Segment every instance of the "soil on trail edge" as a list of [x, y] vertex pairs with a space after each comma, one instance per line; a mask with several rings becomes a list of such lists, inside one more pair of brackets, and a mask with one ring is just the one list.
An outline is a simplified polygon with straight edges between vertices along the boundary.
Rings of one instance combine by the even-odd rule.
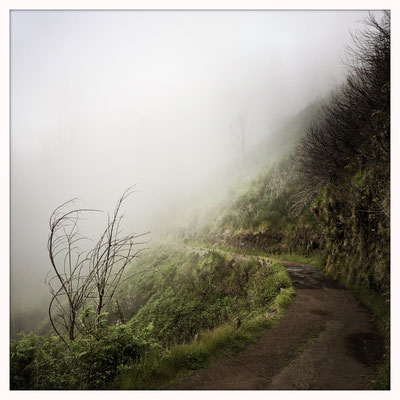
[[242, 389], [255, 390], [259, 389], [286, 390], [332, 389], [351, 390], [365, 389], [376, 374], [376, 365], [380, 360], [382, 352], [382, 342], [376, 331], [371, 314], [356, 300], [352, 294], [324, 276], [322, 272], [308, 266], [291, 262], [281, 262], [287, 270], [296, 288], [296, 299], [289, 307], [285, 316], [276, 327], [269, 331], [256, 343], [250, 346], [244, 351], [234, 356], [218, 360], [208, 367], [197, 371], [180, 383], [171, 388], [182, 390]]

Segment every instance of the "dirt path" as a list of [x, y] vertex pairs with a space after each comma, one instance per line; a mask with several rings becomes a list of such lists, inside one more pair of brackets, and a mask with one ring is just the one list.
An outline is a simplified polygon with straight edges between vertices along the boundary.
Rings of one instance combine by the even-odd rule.
[[209, 367], [198, 371], [173, 389], [197, 390], [218, 389], [287, 389], [303, 390], [314, 389], [365, 389], [376, 374], [375, 364], [379, 361], [382, 351], [382, 343], [374, 327], [372, 316], [354, 297], [350, 292], [339, 287], [335, 282], [328, 279], [319, 271], [305, 265], [289, 262], [282, 262], [289, 273], [296, 289], [297, 297], [277, 327], [269, 331], [256, 343], [237, 355], [217, 361]]

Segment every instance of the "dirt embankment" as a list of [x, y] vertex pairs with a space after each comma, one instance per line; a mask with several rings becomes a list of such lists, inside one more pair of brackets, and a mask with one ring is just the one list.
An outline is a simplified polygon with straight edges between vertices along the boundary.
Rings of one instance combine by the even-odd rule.
[[256, 343], [240, 354], [217, 361], [210, 367], [197, 371], [173, 389], [195, 389], [199, 390], [216, 389], [270, 389], [274, 390], [281, 389], [307, 390], [312, 389], [365, 389], [376, 374], [376, 365], [379, 361], [382, 353], [382, 343], [376, 331], [371, 314], [354, 297], [350, 292], [338, 286], [335, 282], [328, 279], [319, 271], [307, 266], [290, 262], [283, 262], [289, 273], [296, 288], [297, 297], [277, 327], [269, 331]]

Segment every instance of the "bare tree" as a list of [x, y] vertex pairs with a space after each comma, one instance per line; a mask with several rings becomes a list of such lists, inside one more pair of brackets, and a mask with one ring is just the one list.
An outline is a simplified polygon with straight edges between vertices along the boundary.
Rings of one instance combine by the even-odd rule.
[[[149, 234], [149, 232], [141, 234], [133, 234], [125, 236], [121, 236], [121, 232], [120, 225], [123, 217], [119, 215], [122, 203], [133, 192], [129, 188], [118, 201], [113, 215], [108, 217], [108, 225], [94, 248], [89, 255], [91, 276], [95, 285], [96, 296], [95, 294], [96, 310], [98, 316], [102, 313], [105, 307], [109, 305], [117, 289], [122, 282], [122, 277], [127, 266], [143, 249], [135, 250], [137, 246], [148, 242], [138, 241], [135, 240]], [[125, 280], [132, 276], [128, 276]]]
[[87, 252], [79, 249], [78, 243], [86, 238], [79, 233], [78, 224], [83, 212], [99, 211], [91, 209], [78, 209], [68, 210], [70, 206], [74, 204], [74, 200], [68, 201], [57, 208], [50, 217], [50, 231], [48, 243], [48, 251], [54, 274], [47, 282], [52, 297], [50, 302], [48, 311], [51, 324], [58, 336], [68, 345], [63, 336], [62, 331], [66, 332], [70, 341], [74, 340], [77, 333], [80, 329], [77, 316], [87, 302], [94, 302], [96, 307], [96, 321], [111, 302], [120, 284], [135, 275], [147, 271], [139, 271], [127, 277], [123, 277], [126, 268], [133, 259], [144, 249], [135, 247], [148, 242], [135, 240], [150, 233], [121, 236], [121, 222], [123, 217], [119, 215], [122, 204], [133, 191], [130, 187], [119, 200], [112, 216], [108, 218], [108, 225], [93, 249]]
[[241, 112], [231, 126], [232, 132], [233, 137], [239, 146], [242, 157], [245, 158], [246, 151], [247, 149], [248, 141], [250, 134], [250, 129], [246, 112]]
[[[386, 188], [374, 194], [376, 206], [387, 216], [388, 208], [385, 201], [389, 188], [390, 134], [390, 12], [385, 12], [381, 22], [377, 22], [374, 16], [370, 14], [365, 23], [367, 30], [356, 32], [353, 36], [354, 46], [348, 49], [347, 65], [349, 69], [347, 80], [342, 86], [321, 109], [321, 118], [309, 128], [306, 135], [299, 144], [295, 163], [304, 184], [303, 190], [297, 195], [292, 212], [297, 214], [312, 200], [322, 187], [329, 183], [343, 182], [337, 187], [347, 193], [352, 180], [346, 178], [373, 165], [377, 180], [388, 183]], [[360, 191], [360, 198], [365, 194]]]
[[[87, 268], [89, 259], [79, 250], [77, 243], [85, 239], [79, 232], [78, 227], [81, 212], [96, 211], [89, 209], [81, 209], [67, 210], [75, 201], [71, 200], [58, 207], [52, 214], [49, 221], [50, 231], [47, 248], [54, 274], [49, 280], [46, 279], [52, 297], [48, 309], [49, 318], [52, 326], [56, 333], [65, 342], [60, 331], [61, 328], [68, 333], [69, 340], [73, 341], [76, 335], [77, 315], [92, 290], [92, 277]], [[59, 283], [55, 288], [55, 282]]]

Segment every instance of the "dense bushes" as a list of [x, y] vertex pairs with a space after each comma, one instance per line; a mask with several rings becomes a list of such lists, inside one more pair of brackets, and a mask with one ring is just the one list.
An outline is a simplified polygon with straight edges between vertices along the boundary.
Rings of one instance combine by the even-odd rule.
[[11, 380], [10, 384], [12, 389], [94, 389], [103, 388], [114, 379], [118, 372], [118, 368], [137, 359], [149, 347], [145, 340], [134, 335], [131, 329], [122, 325], [105, 328], [101, 335], [83, 337], [71, 343], [71, 348], [67, 349], [65, 345], [58, 337], [37, 335], [33, 333], [22, 337], [19, 341], [11, 341], [11, 367], [10, 372]]
[[330, 100], [321, 110], [319, 120], [314, 121], [300, 145], [295, 160], [297, 168], [302, 178], [304, 190], [316, 193], [325, 185], [329, 183], [336, 183], [339, 187], [344, 184], [347, 190], [350, 183], [348, 177], [370, 167], [389, 178], [390, 122], [390, 16], [387, 11], [379, 24], [372, 15], [366, 22], [367, 29], [354, 35], [354, 47], [350, 49], [348, 62], [349, 74], [346, 83], [334, 94]]

